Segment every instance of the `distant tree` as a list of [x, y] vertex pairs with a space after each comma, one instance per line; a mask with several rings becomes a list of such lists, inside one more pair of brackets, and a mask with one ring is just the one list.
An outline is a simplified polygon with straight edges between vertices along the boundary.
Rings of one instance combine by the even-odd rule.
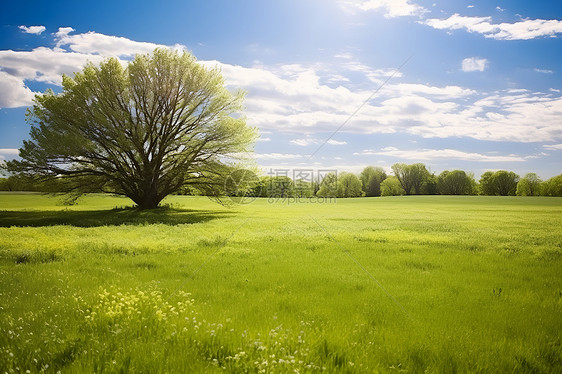
[[408, 165], [401, 163], [397, 163], [392, 166], [392, 170], [399, 181], [407, 196], [413, 193], [420, 194], [423, 184], [427, 179], [430, 174], [423, 163], [419, 163]]
[[479, 186], [480, 194], [483, 195], [495, 195], [495, 187], [493, 182], [493, 178], [494, 172], [488, 171], [482, 174], [479, 182]]
[[294, 181], [294, 193], [295, 197], [310, 197], [314, 195], [314, 184], [311, 182], [309, 182], [301, 180], [298, 180]]
[[559, 175], [554, 177], [542, 183], [541, 188], [542, 195], [545, 196], [562, 197], [562, 174]]
[[487, 172], [482, 175], [480, 181], [481, 191], [483, 195], [515, 196], [517, 185], [520, 177], [515, 173], [503, 170], [500, 170], [495, 172]]
[[438, 189], [440, 194], [447, 195], [468, 195], [472, 193], [472, 187], [473, 185], [470, 177], [464, 171], [460, 170], [455, 170], [451, 171], [444, 171], [439, 175], [438, 180]]
[[247, 126], [244, 117], [234, 115], [242, 109], [243, 92], [229, 93], [218, 69], [209, 69], [198, 63], [192, 55], [157, 48], [152, 54], [138, 55], [125, 69], [115, 57], [97, 65], [89, 64], [72, 78], [64, 75], [62, 94], [55, 94], [50, 90], [37, 96], [27, 118], [32, 126], [30, 138], [20, 150], [21, 161], [7, 161], [7, 169], [15, 173], [32, 174], [46, 179], [64, 178], [69, 191], [80, 193], [93, 190], [127, 196], [141, 208], [155, 208], [166, 195], [180, 191], [186, 186], [192, 185], [208, 194], [221, 194], [225, 179], [237, 166], [238, 155], [250, 150], [256, 135], [255, 129]]
[[515, 173], [501, 170], [494, 173], [493, 180], [496, 187], [496, 194], [502, 196], [515, 196], [517, 184], [519, 180], [519, 176]]
[[536, 173], [528, 173], [518, 182], [516, 192], [516, 196], [539, 196], [541, 191], [540, 192], [542, 180], [538, 176]]
[[471, 185], [470, 195], [475, 195], [479, 194], [479, 185], [477, 181], [475, 179], [473, 171], [466, 174], [469, 178]]
[[336, 173], [330, 173], [326, 175], [322, 179], [319, 184], [319, 189], [316, 195], [323, 197], [337, 197], [338, 178]]
[[361, 182], [359, 178], [355, 174], [349, 173], [341, 173], [338, 178], [337, 185], [337, 191], [336, 196], [340, 198], [359, 197], [363, 195]]
[[385, 171], [381, 168], [369, 166], [364, 168], [360, 175], [360, 179], [362, 184], [362, 188], [364, 195], [368, 197], [377, 196], [381, 196], [380, 185], [387, 177]]
[[435, 195], [439, 194], [438, 185], [438, 177], [433, 173], [429, 174], [431, 173], [428, 172], [422, 185], [421, 190], [421, 194], [426, 195]]
[[40, 190], [36, 180], [31, 177], [23, 175], [13, 175], [4, 178], [0, 178], [0, 191], [36, 191]]
[[295, 192], [295, 187], [294, 183], [292, 179], [286, 176], [269, 176], [262, 179], [263, 187], [263, 195], [261, 196], [268, 197], [281, 198], [285, 198], [294, 196]]
[[405, 192], [400, 182], [396, 176], [390, 176], [384, 180], [381, 184], [381, 196], [398, 196], [405, 195]]

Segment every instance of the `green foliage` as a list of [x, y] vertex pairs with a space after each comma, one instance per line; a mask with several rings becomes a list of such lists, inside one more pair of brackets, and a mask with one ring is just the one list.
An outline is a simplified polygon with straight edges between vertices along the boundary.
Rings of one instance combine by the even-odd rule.
[[438, 178], [435, 174], [431, 174], [428, 172], [422, 185], [421, 190], [421, 194], [426, 195], [435, 195], [439, 194], [438, 185]]
[[338, 177], [337, 183], [336, 196], [340, 198], [357, 197], [361, 197], [363, 194], [362, 189], [362, 185], [360, 180], [355, 174], [349, 173], [341, 173]]
[[397, 163], [392, 166], [393, 173], [398, 179], [401, 185], [404, 190], [406, 195], [415, 194], [419, 195], [422, 191], [422, 185], [429, 179], [430, 174], [423, 163], [417, 163], [409, 165], [401, 163]]
[[58, 199], [36, 194], [5, 194], [0, 194], [0, 311], [0, 367], [7, 372], [89, 373], [106, 372], [192, 373], [319, 372], [334, 373], [419, 372], [438, 373], [467, 372], [558, 372], [561, 366], [562, 254], [559, 230], [562, 205], [561, 198], [410, 196], [406, 198], [363, 199], [339, 199], [336, 204], [269, 204], [266, 198], [235, 209], [220, 206], [205, 197], [169, 196], [162, 202], [174, 208], [149, 210], [130, 209], [129, 199], [104, 195], [86, 195], [76, 206], [61, 208]]
[[234, 117], [242, 108], [243, 92], [231, 94], [225, 87], [223, 78], [217, 69], [207, 69], [190, 54], [158, 49], [151, 54], [138, 55], [125, 69], [115, 57], [97, 65], [89, 64], [72, 78], [63, 76], [63, 92], [57, 95], [50, 91], [37, 96], [27, 118], [32, 127], [30, 133], [31, 140], [25, 141], [20, 153], [21, 161], [7, 161], [7, 168], [11, 171], [40, 177], [44, 180], [65, 180], [60, 186], [71, 192], [80, 193], [94, 191], [115, 193], [129, 197], [141, 208], [155, 208], [166, 195], [181, 191], [187, 186], [195, 186], [209, 196], [220, 194], [224, 179], [237, 165], [235, 161], [238, 155], [250, 150], [256, 135], [255, 130], [247, 126], [243, 117]]
[[294, 193], [295, 197], [310, 197], [314, 196], [315, 183], [313, 182], [308, 182], [301, 180], [298, 180], [294, 181]]
[[319, 189], [316, 195], [322, 197], [337, 197], [338, 180], [338, 176], [334, 173], [329, 173], [324, 177], [320, 183]]
[[562, 195], [562, 174], [557, 176], [556, 176], [544, 182], [543, 183], [541, 188], [542, 190], [542, 195], [545, 196], [561, 197]]
[[385, 172], [382, 168], [369, 166], [364, 168], [360, 175], [360, 179], [362, 184], [362, 189], [364, 193], [364, 196], [369, 197], [376, 196], [380, 196], [381, 194], [380, 184], [388, 177]]
[[469, 195], [473, 193], [474, 180], [462, 170], [454, 170], [452, 171], [444, 171], [439, 175], [438, 180], [438, 189], [440, 194], [447, 195]]
[[542, 181], [536, 173], [528, 173], [518, 182], [516, 190], [516, 196], [537, 196], [541, 195], [541, 185]]
[[480, 181], [481, 194], [485, 195], [514, 196], [516, 192], [519, 176], [515, 173], [502, 170], [494, 172], [486, 172], [481, 176]]
[[260, 188], [262, 189], [261, 197], [283, 198], [292, 197], [295, 195], [295, 186], [294, 181], [290, 178], [286, 176], [269, 176], [261, 178]]
[[405, 192], [398, 178], [394, 176], [390, 176], [384, 180], [381, 184], [381, 196], [398, 196], [405, 195]]
[[0, 191], [28, 191], [26, 192], [41, 191], [48, 192], [48, 185], [42, 183], [32, 176], [22, 175], [12, 175], [5, 178], [0, 178]]

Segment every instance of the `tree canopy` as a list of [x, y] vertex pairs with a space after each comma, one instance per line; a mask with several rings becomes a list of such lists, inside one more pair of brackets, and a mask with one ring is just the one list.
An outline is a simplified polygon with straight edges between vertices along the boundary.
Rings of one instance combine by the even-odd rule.
[[386, 173], [382, 168], [378, 167], [367, 166], [363, 170], [360, 175], [360, 179], [362, 183], [362, 188], [364, 195], [368, 197], [377, 196], [381, 195], [380, 185], [387, 177]]
[[482, 194], [486, 195], [513, 196], [515, 195], [517, 186], [519, 180], [519, 176], [513, 172], [502, 170], [491, 172], [490, 171], [483, 173], [480, 179], [480, 185]]
[[428, 178], [430, 174], [425, 165], [421, 163], [417, 163], [409, 165], [401, 163], [397, 163], [392, 166], [392, 169], [395, 175], [398, 179], [401, 185], [404, 190], [406, 195], [409, 195], [413, 193], [420, 194], [424, 183]]
[[406, 194], [402, 187], [400, 182], [396, 176], [390, 176], [384, 180], [381, 184], [381, 196], [400, 196]]
[[240, 154], [250, 151], [257, 132], [246, 125], [245, 119], [238, 114], [242, 108], [243, 92], [230, 93], [226, 88], [220, 71], [204, 67], [189, 53], [158, 49], [151, 54], [139, 55], [124, 68], [116, 58], [109, 59], [97, 66], [90, 63], [73, 77], [63, 76], [63, 89], [61, 94], [54, 94], [51, 90], [36, 96], [33, 107], [28, 111], [27, 120], [32, 125], [30, 138], [20, 150], [21, 161], [7, 161], [7, 171], [38, 176], [44, 179], [66, 179], [67, 190], [75, 192], [92, 191], [108, 192], [129, 197], [141, 208], [155, 208], [165, 196], [188, 186], [195, 186], [208, 195], [218, 194], [225, 176], [236, 166]]
[[472, 193], [472, 186], [473, 188], [472, 178], [463, 171], [461, 170], [455, 170], [451, 171], [444, 171], [439, 175], [438, 180], [438, 189], [441, 194], [452, 195], [467, 195]]
[[516, 195], [521, 196], [536, 196], [540, 195], [540, 192], [542, 180], [538, 176], [536, 173], [528, 173], [518, 182], [516, 190]]
[[355, 174], [343, 172], [338, 176], [337, 185], [337, 191], [336, 196], [341, 198], [356, 197], [361, 197], [363, 194], [362, 189], [362, 185], [360, 180]]

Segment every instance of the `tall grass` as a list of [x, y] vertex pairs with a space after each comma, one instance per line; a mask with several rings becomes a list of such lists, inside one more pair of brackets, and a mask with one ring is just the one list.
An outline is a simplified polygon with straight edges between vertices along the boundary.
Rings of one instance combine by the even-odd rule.
[[415, 197], [340, 199], [334, 204], [268, 204], [267, 199], [236, 207], [223, 207], [200, 197], [170, 197], [165, 202], [173, 207], [143, 213], [129, 208], [125, 199], [90, 194], [75, 207], [62, 207], [57, 199], [39, 195], [1, 194], [0, 205], [0, 372], [265, 372], [560, 372], [562, 368], [562, 224], [562, 198], [438, 197]]

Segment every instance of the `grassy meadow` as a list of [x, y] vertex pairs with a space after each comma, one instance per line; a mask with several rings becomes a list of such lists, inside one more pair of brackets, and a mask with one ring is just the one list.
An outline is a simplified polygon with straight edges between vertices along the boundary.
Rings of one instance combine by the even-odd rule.
[[72, 206], [62, 206], [60, 198], [31, 194], [0, 194], [0, 372], [108, 372], [185, 373], [190, 372], [273, 373], [340, 372], [361, 373], [384, 372], [562, 372], [562, 198], [412, 196], [408, 197], [341, 199], [327, 203], [271, 203], [261, 198], [248, 205], [223, 207], [204, 197], [173, 196], [165, 199], [166, 208], [149, 211], [132, 210], [128, 199], [91, 194]]

